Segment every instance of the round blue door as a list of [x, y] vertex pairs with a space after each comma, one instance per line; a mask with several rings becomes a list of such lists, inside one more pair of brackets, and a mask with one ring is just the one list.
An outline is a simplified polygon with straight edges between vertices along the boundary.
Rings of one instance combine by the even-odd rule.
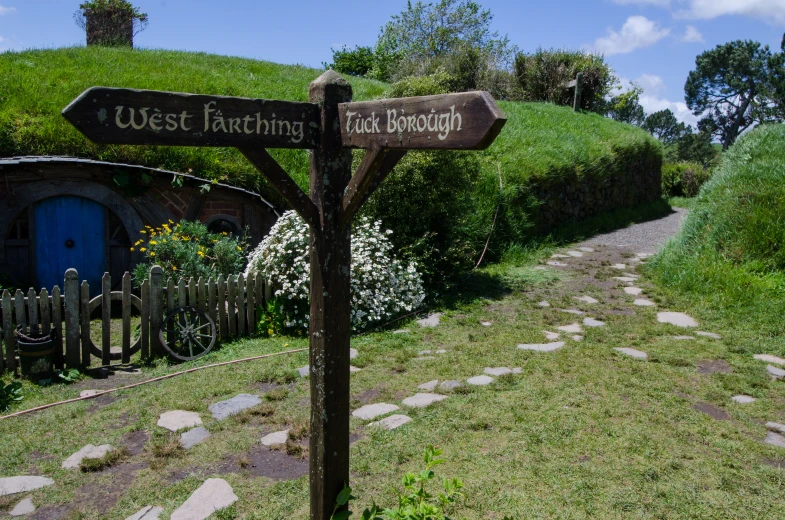
[[44, 200], [34, 207], [34, 249], [37, 287], [51, 288], [58, 284], [62, 289], [65, 271], [70, 268], [77, 269], [80, 280], [88, 280], [92, 295], [101, 291], [101, 279], [107, 266], [106, 227], [105, 207], [91, 200], [74, 196], [64, 196]]

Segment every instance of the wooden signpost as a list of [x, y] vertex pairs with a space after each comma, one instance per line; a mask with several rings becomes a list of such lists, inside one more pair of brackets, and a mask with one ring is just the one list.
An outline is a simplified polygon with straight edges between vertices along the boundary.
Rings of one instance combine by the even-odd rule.
[[[136, 144], [189, 146], [225, 146], [238, 148], [311, 228], [310, 343], [311, 411], [310, 452], [310, 508], [312, 520], [328, 520], [333, 512], [336, 497], [349, 480], [349, 389], [351, 220], [376, 187], [384, 180], [408, 149], [446, 149], [475, 150], [487, 148], [499, 134], [507, 119], [487, 92], [476, 92], [352, 103], [352, 87], [334, 71], [326, 71], [309, 86], [309, 103], [261, 100], [96, 87], [87, 90], [63, 111], [63, 115], [88, 138], [101, 144]], [[310, 186], [307, 196], [266, 150], [265, 148], [311, 148]], [[354, 176], [351, 170], [352, 158], [351, 147], [368, 149]]]

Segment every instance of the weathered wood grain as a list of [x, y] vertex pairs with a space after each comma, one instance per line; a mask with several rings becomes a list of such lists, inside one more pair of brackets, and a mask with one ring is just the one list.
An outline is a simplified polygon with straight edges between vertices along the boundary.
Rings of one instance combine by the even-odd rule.
[[22, 332], [27, 332], [27, 319], [25, 307], [25, 299], [23, 294], [21, 290], [17, 289], [14, 300], [15, 314], [15, 324], [17, 328], [21, 327]]
[[227, 287], [227, 303], [226, 307], [227, 325], [227, 330], [230, 338], [235, 338], [237, 335], [236, 307], [237, 293], [236, 289], [237, 287], [237, 281], [236, 277], [232, 275], [228, 275], [226, 283]]
[[37, 296], [34, 289], [32, 287], [28, 290], [27, 303], [29, 322], [28, 322], [31, 335], [38, 336], [40, 332], [38, 313], [38, 305]]
[[64, 305], [65, 317], [66, 353], [66, 366], [69, 368], [75, 368], [79, 367], [80, 363], [80, 294], [78, 274], [75, 269], [68, 269], [65, 274], [64, 285], [64, 291], [65, 301]]
[[217, 282], [217, 307], [219, 319], [219, 330], [221, 339], [225, 341], [229, 338], [227, 321], [226, 296], [226, 282], [223, 275], [219, 275]]
[[449, 149], [482, 150], [491, 145], [506, 123], [506, 117], [488, 92], [481, 91], [359, 102], [347, 102], [339, 105], [342, 140], [344, 146], [356, 148], [409, 149]]
[[163, 321], [163, 307], [164, 303], [163, 296], [163, 282], [164, 272], [162, 267], [156, 265], [151, 268], [150, 275], [150, 328], [149, 332], [150, 342], [150, 347], [152, 355], [159, 355], [163, 354], [164, 350], [158, 339], [159, 332]]
[[51, 331], [50, 299], [49, 294], [46, 288], [42, 288], [40, 292], [38, 301], [39, 305], [39, 310], [41, 333], [44, 336], [48, 336]]
[[145, 90], [99, 87], [92, 87], [84, 92], [62, 111], [63, 116], [90, 140], [100, 144], [225, 147], [249, 146], [283, 148], [314, 148], [318, 141], [318, 107], [310, 103], [202, 95]]
[[121, 358], [121, 362], [124, 364], [130, 363], [131, 329], [131, 312], [132, 308], [131, 297], [131, 276], [129, 272], [125, 272], [122, 279], [122, 343], [121, 347], [122, 351]]
[[102, 340], [101, 344], [102, 360], [102, 365], [107, 366], [111, 364], [111, 291], [112, 285], [110, 273], [105, 273], [102, 279], [102, 301], [101, 305], [102, 313]]
[[85, 368], [91, 365], [91, 359], [90, 320], [90, 305], [89, 307], [90, 298], [89, 285], [87, 281], [83, 281], [80, 287], [80, 312], [81, 322], [80, 326], [81, 330], [81, 363]]
[[217, 292], [216, 283], [213, 278], [208, 278], [208, 294], [207, 313], [210, 318], [219, 328], [220, 324], [217, 320]]
[[141, 299], [141, 347], [140, 345], [142, 359], [149, 359], [150, 355], [150, 330], [151, 318], [150, 281], [145, 279], [140, 289]]
[[255, 282], [256, 278], [255, 273], [249, 272], [246, 282], [247, 313], [247, 328], [248, 330], [247, 335], [252, 336], [256, 331], [256, 289]]
[[3, 333], [4, 331], [5, 353], [5, 369], [12, 373], [16, 370], [16, 339], [13, 333], [13, 308], [11, 294], [6, 288], [2, 293]]
[[236, 278], [237, 290], [237, 333], [238, 337], [242, 337], [246, 335], [246, 313], [245, 290], [245, 280], [243, 274], [239, 274]]
[[64, 358], [63, 347], [64, 343], [63, 336], [63, 303], [59, 286], [54, 286], [52, 292], [51, 298], [52, 302], [51, 315], [51, 323], [55, 333], [55, 365], [57, 369], [64, 369]]

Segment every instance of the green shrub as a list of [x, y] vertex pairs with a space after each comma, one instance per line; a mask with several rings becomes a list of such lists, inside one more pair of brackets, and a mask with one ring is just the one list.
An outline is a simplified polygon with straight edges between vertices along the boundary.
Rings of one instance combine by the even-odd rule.
[[434, 73], [420, 76], [408, 76], [393, 84], [388, 97], [396, 98], [443, 94], [456, 91], [456, 79], [452, 76], [442, 69], [438, 69]]
[[166, 275], [176, 278], [216, 278], [220, 275], [237, 275], [243, 271], [246, 263], [247, 245], [243, 238], [224, 233], [210, 233], [204, 224], [183, 220], [177, 224], [171, 221], [157, 228], [148, 227], [140, 232], [148, 238], [138, 240], [131, 249], [142, 252], [146, 260], [138, 264], [134, 270], [135, 284], [140, 285], [149, 278], [150, 268], [154, 265], [161, 265]]
[[14, 381], [9, 383], [5, 383], [0, 379], [0, 412], [5, 412], [9, 410], [12, 404], [20, 402], [23, 400], [22, 385], [19, 381]]
[[781, 334], [781, 316], [785, 309], [785, 225], [785, 142], [785, 124], [760, 127], [739, 139], [736, 144], [723, 154], [720, 165], [695, 200], [680, 233], [652, 263], [653, 271], [662, 283], [695, 296], [698, 301], [720, 311], [733, 311], [731, 319], [742, 320], [752, 319], [764, 326], [774, 326]]
[[333, 56], [333, 62], [330, 64], [323, 64], [326, 69], [332, 69], [339, 73], [357, 76], [365, 76], [371, 71], [374, 65], [374, 53], [372, 47], [364, 47], [358, 46], [353, 49], [344, 46], [339, 50], [331, 49]]
[[665, 163], [662, 168], [662, 187], [663, 195], [671, 197], [695, 197], [699, 193], [701, 186], [707, 182], [711, 175], [711, 171], [705, 168], [701, 164], [695, 163]]
[[598, 112], [604, 111], [606, 97], [610, 94], [616, 80], [612, 70], [601, 55], [563, 49], [555, 49], [545, 50], [539, 47], [534, 54], [518, 53], [515, 59], [515, 73], [522, 89], [523, 99], [529, 101], [551, 102], [558, 105], [573, 106], [574, 90], [565, 88], [563, 84], [576, 78], [578, 72], [583, 72], [583, 84], [581, 109]]

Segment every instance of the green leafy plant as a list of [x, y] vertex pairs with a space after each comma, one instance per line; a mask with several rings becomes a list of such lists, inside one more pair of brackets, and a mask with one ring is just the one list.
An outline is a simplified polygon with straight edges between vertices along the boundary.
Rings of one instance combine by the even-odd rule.
[[0, 412], [4, 412], [8, 411], [13, 403], [21, 402], [23, 400], [22, 387], [21, 383], [17, 381], [6, 384], [0, 383]]
[[[464, 496], [462, 490], [464, 486], [462, 481], [457, 478], [443, 480], [443, 492], [432, 493], [427, 489], [436, 477], [433, 467], [446, 462], [438, 456], [442, 456], [442, 450], [430, 445], [425, 449], [423, 459], [425, 468], [418, 473], [406, 473], [402, 480], [403, 489], [398, 495], [398, 507], [383, 509], [374, 502], [371, 507], [364, 510], [360, 519], [368, 520], [449, 520], [445, 513], [452, 508], [458, 499]], [[334, 512], [330, 520], [346, 520], [352, 513], [348, 510], [341, 510], [347, 503], [356, 498], [351, 495], [351, 488], [346, 486], [337, 497]]]
[[120, 46], [133, 46], [133, 36], [146, 29], [150, 18], [127, 0], [90, 0], [81, 3], [74, 16], [76, 24], [87, 32], [87, 45]]
[[63, 382], [68, 384], [73, 383], [77, 381], [81, 374], [80, 374], [79, 370], [71, 368], [73, 369], [65, 369], [57, 373], [58, 379]]

